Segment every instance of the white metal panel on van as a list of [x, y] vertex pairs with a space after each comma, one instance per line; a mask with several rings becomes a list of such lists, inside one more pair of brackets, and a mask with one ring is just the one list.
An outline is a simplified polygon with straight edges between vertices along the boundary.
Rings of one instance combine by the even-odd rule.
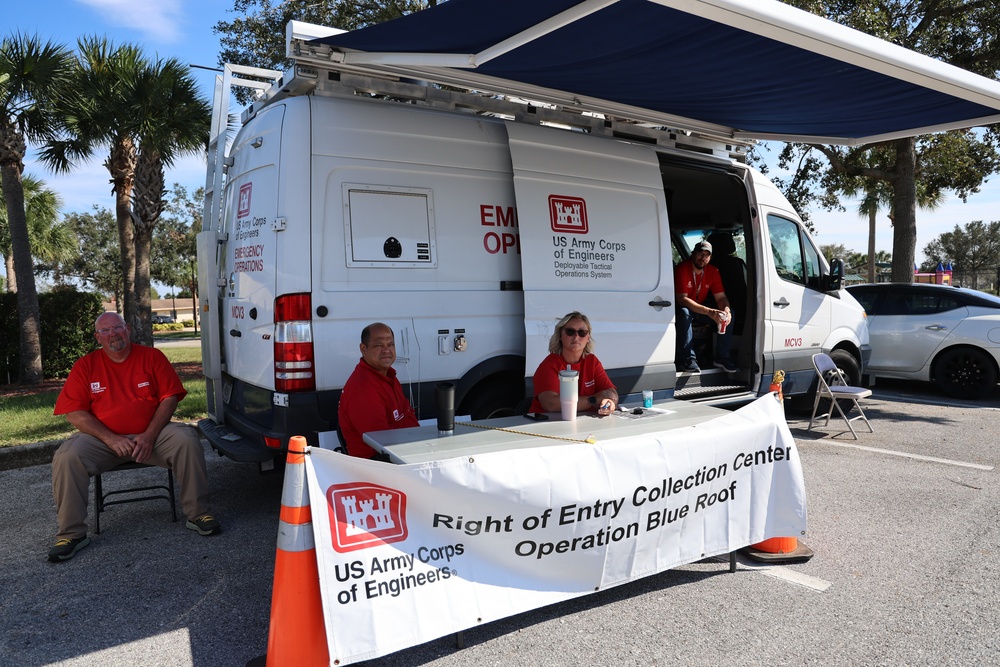
[[[524, 326], [527, 340], [526, 371], [529, 375], [548, 352], [548, 342], [558, 318], [576, 309], [590, 317], [594, 331], [595, 352], [607, 369], [644, 366], [649, 373], [674, 362], [674, 337], [671, 309], [650, 304], [673, 302], [673, 278], [669, 239], [666, 234], [666, 207], [658, 159], [651, 148], [540, 127], [507, 123], [521, 232], [525, 307]], [[601, 338], [614, 341], [614, 345], [601, 346]]]

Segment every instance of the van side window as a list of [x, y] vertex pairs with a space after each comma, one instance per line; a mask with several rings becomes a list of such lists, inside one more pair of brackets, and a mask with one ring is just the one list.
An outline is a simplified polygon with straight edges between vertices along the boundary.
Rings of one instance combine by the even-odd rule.
[[793, 221], [774, 215], [768, 215], [767, 221], [768, 229], [776, 271], [781, 279], [819, 289], [822, 266], [818, 252], [807, 236], [807, 232]]

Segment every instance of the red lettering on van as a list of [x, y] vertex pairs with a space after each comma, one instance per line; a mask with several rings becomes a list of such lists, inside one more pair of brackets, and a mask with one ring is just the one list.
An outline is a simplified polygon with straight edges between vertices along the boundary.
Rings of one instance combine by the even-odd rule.
[[507, 232], [502, 233], [492, 232], [485, 233], [484, 237], [483, 244], [486, 251], [491, 254], [507, 254], [511, 251], [520, 255], [520, 250], [519, 235]]
[[481, 226], [497, 226], [493, 219], [495, 209], [492, 205], [482, 204], [480, 206]]
[[482, 226], [511, 227], [517, 227], [517, 217], [515, 207], [511, 206], [505, 207], [497, 205], [480, 204], [480, 218]]
[[801, 347], [803, 344], [803, 338], [787, 338], [784, 342], [784, 347]]

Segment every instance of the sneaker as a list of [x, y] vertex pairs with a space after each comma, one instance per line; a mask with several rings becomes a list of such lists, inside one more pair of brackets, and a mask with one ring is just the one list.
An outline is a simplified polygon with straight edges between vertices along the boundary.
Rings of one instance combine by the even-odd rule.
[[218, 534], [222, 532], [221, 524], [210, 515], [206, 515], [199, 518], [186, 521], [186, 527], [197, 532], [203, 536], [208, 536]]
[[680, 370], [683, 372], [698, 373], [702, 372], [697, 362], [693, 359], [684, 364], [683, 361], [680, 365]]
[[48, 561], [56, 563], [68, 560], [74, 557], [76, 552], [88, 546], [90, 542], [89, 535], [84, 537], [75, 539], [61, 538], [57, 540], [55, 544], [48, 552]]
[[730, 360], [718, 360], [714, 362], [714, 366], [723, 370], [728, 373], [737, 373], [740, 369], [736, 364]]

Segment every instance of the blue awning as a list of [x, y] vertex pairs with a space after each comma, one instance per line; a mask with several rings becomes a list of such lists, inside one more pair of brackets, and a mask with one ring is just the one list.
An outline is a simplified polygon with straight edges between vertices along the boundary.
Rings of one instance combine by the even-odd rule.
[[450, 0], [438, 6], [393, 21], [315, 41], [333, 49], [327, 61], [353, 71], [400, 76], [504, 94], [682, 128], [707, 129], [736, 137], [858, 144], [917, 134], [1000, 122], [1000, 84], [772, 0], [496, 0]]

